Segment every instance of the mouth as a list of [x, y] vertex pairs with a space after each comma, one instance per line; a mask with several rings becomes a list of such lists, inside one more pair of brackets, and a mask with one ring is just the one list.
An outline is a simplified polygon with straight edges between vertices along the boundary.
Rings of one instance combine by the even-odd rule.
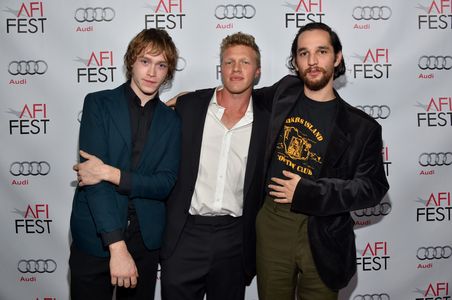
[[239, 76], [234, 76], [230, 77], [230, 80], [233, 81], [238, 81], [243, 80], [243, 77]]
[[316, 77], [324, 73], [323, 69], [318, 67], [316, 68], [310, 68], [305, 71], [305, 75], [310, 75], [308, 76]]
[[145, 85], [154, 85], [157, 83], [154, 81], [144, 79], [142, 80]]

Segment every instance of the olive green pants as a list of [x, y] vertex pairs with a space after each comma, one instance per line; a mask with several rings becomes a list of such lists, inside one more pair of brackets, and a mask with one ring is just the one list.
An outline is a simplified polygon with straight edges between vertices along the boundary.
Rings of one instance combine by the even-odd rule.
[[336, 300], [339, 293], [328, 288], [319, 277], [311, 254], [307, 231], [308, 216], [290, 211], [290, 204], [277, 204], [271, 198], [267, 197], [263, 206], [259, 212], [256, 220], [257, 238], [257, 276], [258, 294], [260, 300], [294, 300], [296, 295], [299, 300]]

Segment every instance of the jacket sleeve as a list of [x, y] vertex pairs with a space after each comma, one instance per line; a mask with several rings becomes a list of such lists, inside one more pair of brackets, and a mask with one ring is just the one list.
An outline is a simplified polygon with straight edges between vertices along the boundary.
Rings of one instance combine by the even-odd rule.
[[356, 167], [350, 179], [333, 178], [320, 178], [316, 180], [305, 179], [303, 178], [299, 181], [294, 194], [292, 206], [292, 210], [310, 215], [321, 216], [333, 215], [374, 206], [380, 202], [389, 188], [383, 166], [383, 162], [381, 153], [382, 145], [381, 126], [375, 126], [369, 134], [362, 146], [360, 154], [357, 158]]
[[[106, 124], [104, 118], [104, 107], [101, 106], [96, 94], [88, 94], [85, 98], [81, 123], [80, 127], [79, 144], [80, 149], [96, 156], [106, 163], [109, 159], [108, 153], [107, 132]], [[87, 202], [98, 232], [100, 233], [109, 232], [120, 229], [122, 225], [120, 213], [115, 201], [116, 194], [115, 186], [107, 182], [103, 182], [90, 186], [78, 187], [82, 191]], [[81, 156], [80, 162], [86, 161]]]
[[161, 133], [160, 140], [166, 142], [163, 149], [161, 159], [152, 174], [145, 174], [138, 172], [131, 172], [131, 189], [129, 195], [130, 198], [147, 198], [155, 200], [166, 200], [170, 193], [176, 181], [179, 168], [181, 145], [181, 129], [179, 117], [173, 117], [165, 131]]

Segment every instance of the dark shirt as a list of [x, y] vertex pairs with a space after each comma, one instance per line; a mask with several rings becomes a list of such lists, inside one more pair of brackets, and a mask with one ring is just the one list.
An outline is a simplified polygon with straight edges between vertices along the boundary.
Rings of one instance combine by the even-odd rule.
[[[121, 170], [121, 176], [119, 185], [117, 191], [122, 194], [129, 195], [132, 187], [132, 173], [138, 167], [142, 152], [147, 139], [156, 105], [159, 100], [158, 95], [141, 107], [141, 101], [132, 89], [129, 82], [126, 91], [126, 97], [128, 100], [128, 105], [131, 125], [132, 147], [130, 170]], [[130, 234], [139, 231], [139, 226], [135, 210], [132, 199], [129, 199], [128, 206], [128, 217], [129, 223], [126, 234]], [[121, 229], [115, 231], [106, 233], [102, 233], [102, 238], [105, 246], [124, 239], [124, 233]]]
[[283, 169], [299, 175], [303, 178], [317, 179], [323, 163], [323, 159], [330, 137], [333, 121], [334, 123], [337, 107], [337, 101], [333, 100], [325, 102], [314, 101], [303, 95], [298, 101], [286, 118], [283, 126], [282, 126], [272, 158], [267, 179], [267, 192], [269, 191], [268, 184], [273, 183], [270, 179], [276, 177], [286, 179], [282, 173]]

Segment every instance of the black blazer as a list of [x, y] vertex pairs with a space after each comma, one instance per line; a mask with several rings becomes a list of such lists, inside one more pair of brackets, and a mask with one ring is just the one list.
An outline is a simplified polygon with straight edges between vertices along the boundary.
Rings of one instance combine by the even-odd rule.
[[[342, 100], [335, 90], [338, 103], [335, 123], [332, 128], [331, 137], [324, 158], [324, 162], [317, 180], [301, 179], [296, 188], [291, 209], [294, 211], [308, 215], [308, 233], [314, 260], [320, 276], [327, 286], [335, 290], [345, 287], [356, 271], [356, 260], [355, 237], [353, 229], [354, 223], [349, 212], [356, 210], [374, 206], [380, 202], [389, 188], [383, 167], [381, 126], [372, 118], [365, 113]], [[265, 170], [268, 171], [269, 163], [277, 141], [278, 136], [285, 119], [299, 98], [303, 96], [303, 82], [296, 76], [287, 76], [270, 88], [263, 89], [259, 92], [265, 95], [266, 105], [272, 105], [272, 112], [265, 157]]]
[[[209, 104], [215, 90], [211, 89], [201, 90], [179, 97], [176, 106], [176, 110], [182, 120], [182, 139], [181, 162], [178, 178], [176, 185], [167, 203], [167, 222], [161, 254], [162, 258], [165, 259], [171, 256], [176, 246], [187, 219], [189, 209], [197, 178], [204, 124]], [[264, 157], [264, 145], [268, 127], [269, 113], [253, 94], [253, 123], [244, 183], [243, 228], [243, 261], [245, 274], [250, 283], [255, 273], [255, 246], [256, 242], [255, 229], [255, 219], [263, 197], [263, 187], [264, 181], [262, 164]]]

